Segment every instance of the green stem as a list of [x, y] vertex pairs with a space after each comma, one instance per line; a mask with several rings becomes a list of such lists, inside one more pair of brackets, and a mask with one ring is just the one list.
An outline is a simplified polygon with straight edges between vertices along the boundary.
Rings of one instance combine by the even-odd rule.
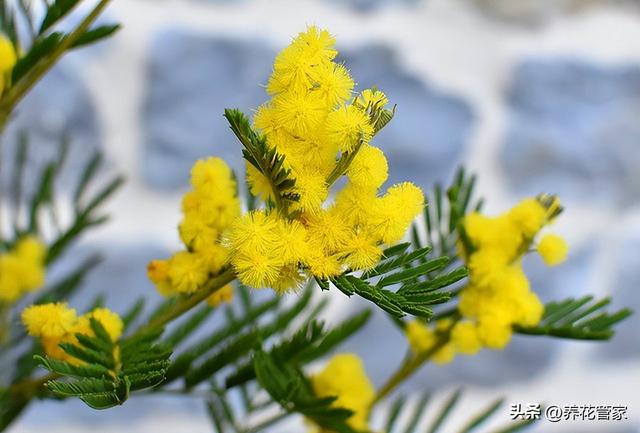
[[14, 384], [9, 387], [8, 392], [17, 397], [21, 396], [29, 399], [48, 381], [56, 379], [60, 377], [60, 375], [55, 373], [50, 373], [40, 377], [32, 379], [28, 379]]
[[[361, 136], [353, 149], [349, 152], [345, 152], [337, 162], [333, 170], [326, 179], [327, 188], [330, 188], [346, 171], [361, 148], [365, 143], [365, 138]], [[371, 139], [385, 126], [388, 121], [381, 125], [378, 124], [381, 116], [384, 111], [384, 108], [375, 103], [372, 107], [370, 103], [365, 109], [369, 116], [370, 122], [375, 129]], [[395, 105], [391, 116], [392, 118], [395, 111]]]
[[218, 275], [210, 280], [194, 294], [189, 297], [182, 300], [166, 312], [155, 318], [146, 325], [138, 329], [129, 339], [156, 328], [161, 327], [195, 307], [202, 301], [226, 285], [232, 282], [237, 277], [232, 268], [228, 268]]
[[[0, 347], [4, 346], [8, 342], [9, 338], [9, 310], [8, 306], [4, 303], [0, 301]], [[1, 225], [0, 228], [1, 231]]]
[[400, 366], [380, 389], [377, 393], [371, 407], [375, 406], [379, 402], [393, 391], [401, 384], [415, 373], [437, 352], [450, 341], [450, 334], [452, 329], [456, 322], [455, 321], [444, 331], [437, 335], [437, 339], [432, 347], [425, 351], [415, 355], [411, 354], [405, 358], [404, 362]]
[[0, 407], [0, 432], [8, 428], [20, 415], [24, 411], [28, 405], [31, 399], [19, 398], [12, 399], [8, 403], [8, 407]]
[[101, 0], [76, 28], [66, 37], [61, 42], [50, 55], [36, 63], [34, 67], [5, 94], [0, 103], [0, 132], [4, 130], [4, 127], [13, 109], [33, 86], [39, 81], [80, 38], [88, 29], [108, 4], [111, 0]]
[[417, 372], [421, 366], [425, 364], [431, 357], [449, 341], [448, 334], [442, 337], [428, 350], [416, 355], [411, 354], [392, 375], [383, 386], [379, 389], [371, 406], [372, 407], [388, 395], [407, 379]]
[[364, 143], [363, 139], [360, 139], [352, 151], [344, 153], [341, 157], [337, 162], [335, 167], [332, 171], [327, 178], [326, 183], [329, 189], [346, 171], [350, 165], [360, 149]]
[[60, 377], [56, 374], [52, 373], [35, 379], [31, 379], [16, 383], [10, 386], [5, 392], [11, 396], [8, 402], [8, 407], [0, 407], [0, 431], [3, 431], [11, 425], [21, 414], [27, 407], [31, 401], [34, 395], [37, 395], [42, 386], [48, 381]]
[[243, 433], [258, 433], [262, 432], [267, 428], [283, 420], [292, 415], [290, 412], [284, 412], [262, 422], [252, 427], [247, 428]]

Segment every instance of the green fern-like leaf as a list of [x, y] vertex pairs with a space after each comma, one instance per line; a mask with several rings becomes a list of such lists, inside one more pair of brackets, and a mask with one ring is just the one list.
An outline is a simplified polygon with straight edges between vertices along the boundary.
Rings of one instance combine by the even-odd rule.
[[[470, 417], [460, 414], [455, 409], [462, 396], [462, 390], [456, 390], [428, 417], [427, 413], [431, 412], [430, 397], [427, 393], [419, 396], [415, 404], [409, 404], [407, 399], [403, 396], [398, 397], [392, 404], [387, 417], [385, 432], [390, 433], [418, 433], [422, 432], [433, 433], [443, 432], [446, 425], [447, 431], [456, 431], [460, 433], [468, 433], [476, 431], [492, 419], [492, 418], [504, 404], [504, 399], [498, 399]], [[511, 431], [515, 432], [525, 429], [537, 420], [533, 419], [522, 422], [514, 422], [499, 431], [504, 432]], [[424, 423], [427, 418], [432, 419], [425, 427]], [[400, 420], [409, 420], [403, 424]]]
[[86, 364], [74, 365], [67, 362], [50, 358], [46, 358], [36, 355], [35, 358], [38, 363], [46, 369], [52, 372], [65, 376], [84, 378], [92, 378], [103, 379], [109, 377], [110, 370], [98, 364]]
[[453, 261], [457, 256], [456, 243], [461, 237], [464, 242], [464, 233], [461, 233], [460, 226], [461, 219], [472, 210], [480, 210], [484, 202], [480, 199], [474, 199], [473, 195], [477, 176], [467, 174], [465, 169], [461, 167], [456, 172], [453, 183], [445, 190], [438, 182], [435, 186], [433, 192], [426, 194], [428, 204], [424, 212], [424, 219], [426, 231], [426, 241], [420, 239], [418, 227], [414, 226], [413, 231], [413, 241], [417, 249], [424, 244], [434, 246], [440, 255], [445, 255], [451, 257]]
[[346, 422], [352, 414], [350, 410], [333, 407], [334, 398], [320, 398], [314, 395], [309, 384], [301, 371], [289, 364], [279, 363], [268, 354], [262, 351], [256, 351], [253, 363], [259, 383], [284, 410], [291, 413], [298, 413], [313, 421], [323, 429], [340, 433], [356, 433]]
[[595, 302], [592, 296], [586, 296], [579, 299], [570, 298], [561, 302], [552, 302], [545, 305], [545, 312], [539, 325], [530, 327], [516, 326], [515, 331], [521, 334], [532, 335], [541, 335], [562, 338], [585, 340], [608, 340], [614, 335], [613, 325], [629, 317], [632, 313], [631, 309], [625, 308], [611, 314], [602, 311], [611, 301], [609, 297]]
[[[449, 301], [452, 293], [441, 290], [458, 282], [467, 276], [467, 270], [463, 267], [458, 267], [444, 274], [450, 264], [450, 259], [446, 257], [429, 258], [431, 247], [421, 247], [409, 251], [410, 246], [409, 242], [391, 247], [384, 251], [383, 258], [378, 265], [358, 276], [350, 272], [331, 279], [330, 282], [347, 296], [358, 295], [372, 302], [392, 316], [398, 318], [408, 314], [429, 318], [433, 313], [431, 306]], [[328, 281], [319, 281], [320, 286], [325, 289], [329, 288]], [[400, 286], [396, 291], [392, 291], [387, 288], [393, 286]]]
[[185, 375], [197, 359], [205, 355], [226, 340], [240, 333], [249, 326], [253, 324], [257, 319], [277, 308], [280, 302], [279, 296], [272, 299], [248, 308], [243, 317], [230, 321], [223, 327], [191, 344], [188, 348], [180, 353], [173, 361], [167, 372], [166, 381], [168, 383]]
[[81, 0], [56, 0], [48, 5], [46, 13], [39, 30], [40, 35], [44, 32], [70, 12]]
[[117, 24], [112, 24], [108, 25], [101, 25], [89, 30], [82, 35], [78, 39], [72, 46], [72, 48], [76, 48], [83, 47], [87, 45], [90, 45], [105, 39], [111, 36], [121, 29], [121, 25]]
[[270, 183], [276, 202], [279, 207], [286, 207], [287, 202], [293, 202], [298, 201], [299, 197], [294, 191], [295, 181], [290, 175], [289, 171], [284, 166], [284, 156], [277, 153], [274, 149], [269, 147], [265, 137], [258, 134], [253, 130], [247, 117], [239, 109], [226, 109], [224, 115], [229, 123], [232, 130], [244, 147], [242, 152], [245, 159], [267, 178]]
[[104, 409], [122, 404], [128, 399], [130, 392], [155, 386], [163, 381], [169, 364], [170, 350], [165, 346], [153, 342], [149, 335], [159, 338], [159, 334], [147, 334], [136, 339], [135, 350], [133, 346], [112, 341], [109, 335], [100, 322], [92, 318], [90, 324], [93, 336], [77, 334], [77, 344], [64, 343], [59, 346], [69, 355], [83, 362], [78, 364], [40, 356], [35, 357], [37, 362], [46, 369], [62, 377], [47, 382], [46, 387], [55, 394], [61, 397], [77, 397], [94, 409]]

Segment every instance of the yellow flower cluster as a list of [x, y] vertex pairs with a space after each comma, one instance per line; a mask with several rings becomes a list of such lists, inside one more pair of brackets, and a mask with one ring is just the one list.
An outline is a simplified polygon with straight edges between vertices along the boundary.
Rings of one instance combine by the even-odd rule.
[[[493, 219], [475, 212], [465, 216], [463, 223], [467, 244], [459, 243], [460, 252], [467, 262], [470, 272], [469, 284], [462, 290], [458, 307], [461, 318], [454, 320], [449, 318], [440, 320], [432, 327], [419, 320], [410, 321], [404, 329], [412, 352], [419, 354], [430, 351], [437, 343], [438, 347], [429, 359], [441, 364], [451, 362], [457, 353], [472, 355], [484, 348], [503, 349], [511, 339], [513, 325], [533, 326], [540, 322], [543, 312], [543, 306], [536, 295], [530, 288], [529, 282], [522, 268], [521, 259], [528, 251], [541, 229], [550, 222], [559, 209], [559, 202], [532, 198], [524, 200], [507, 212]], [[547, 234], [540, 240], [537, 249], [545, 262], [550, 265], [558, 264], [566, 258], [568, 248], [563, 239], [556, 235]]]
[[[300, 197], [289, 209], [260, 210], [249, 213], [236, 221], [229, 233], [228, 242], [231, 252], [231, 261], [242, 283], [254, 287], [271, 287], [279, 291], [295, 289], [304, 278], [303, 270], [320, 278], [335, 276], [347, 268], [356, 270], [370, 268], [378, 262], [382, 253], [382, 245], [399, 241], [424, 204], [423, 192], [410, 182], [393, 186], [381, 197], [378, 190], [387, 179], [388, 168], [386, 158], [381, 150], [369, 144], [374, 132], [369, 113], [373, 107], [382, 108], [389, 102], [381, 91], [368, 89], [352, 99], [353, 80], [344, 66], [335, 62], [334, 38], [326, 31], [311, 26], [277, 56], [267, 89], [273, 98], [258, 109], [254, 119], [254, 126], [265, 135], [269, 146], [285, 157], [284, 163], [295, 183], [295, 191]], [[346, 186], [338, 192], [334, 204], [326, 205], [330, 187], [328, 178], [335, 168], [339, 156], [354, 152], [353, 160], [344, 173], [348, 179]], [[253, 165], [247, 164], [247, 180], [253, 192], [269, 202], [274, 196], [270, 182]]]
[[[457, 331], [454, 327], [454, 335], [460, 334], [461, 338], [474, 341], [474, 348], [476, 336], [471, 336], [472, 325], [476, 326], [477, 337], [483, 346], [496, 349], [504, 348], [510, 342], [512, 325], [534, 326], [539, 322], [543, 313], [543, 306], [537, 296], [530, 288], [529, 281], [523, 270], [521, 259], [527, 253], [539, 231], [550, 222], [559, 204], [556, 199], [549, 205], [545, 205], [541, 199], [531, 198], [524, 200], [509, 211], [494, 218], [475, 213], [470, 214], [464, 218], [464, 229], [471, 244], [471, 251], [464, 251], [470, 272], [470, 282], [460, 294], [459, 312], [466, 320], [459, 322], [456, 326], [464, 326], [464, 331]], [[556, 236], [549, 238], [547, 234], [542, 243], [541, 254], [549, 264], [558, 264], [566, 255], [566, 244]]]
[[3, 35], [0, 34], [0, 95], [2, 94], [5, 88], [10, 81], [10, 75], [17, 60], [17, 57], [15, 49], [11, 41]]
[[[147, 266], [148, 276], [162, 295], [171, 296], [181, 293], [186, 294], [192, 293], [200, 287], [213, 275], [219, 272], [228, 260], [228, 250], [221, 242], [224, 233], [240, 213], [240, 203], [236, 193], [236, 182], [230, 169], [224, 161], [219, 158], [208, 158], [197, 162], [192, 169], [191, 176], [192, 190], [185, 195], [182, 202], [183, 218], [179, 228], [180, 237], [186, 248], [166, 260], [154, 260]], [[214, 304], [228, 300], [232, 295], [231, 286], [219, 291], [209, 301]]]
[[564, 239], [557, 235], [553, 234], [545, 234], [540, 240], [537, 247], [538, 252], [546, 264], [550, 266], [554, 266], [561, 263], [566, 259], [568, 252], [568, 247]]
[[[405, 331], [408, 342], [412, 351], [417, 354], [423, 353], [429, 351], [437, 344], [440, 345], [438, 349], [434, 351], [430, 358], [435, 364], [444, 364], [452, 361], [455, 355], [455, 350], [453, 344], [447, 339], [446, 332], [451, 328], [452, 322], [449, 320], [442, 320], [437, 322], [436, 326], [432, 327], [428, 325], [420, 319], [414, 319], [406, 324]], [[443, 339], [441, 344], [440, 339]]]
[[334, 406], [351, 410], [353, 414], [346, 422], [354, 429], [360, 431], [367, 431], [369, 411], [371, 405], [375, 397], [375, 392], [372, 384], [367, 376], [362, 362], [356, 354], [338, 354], [331, 359], [321, 372], [311, 377], [311, 382], [314, 393], [320, 397], [337, 397], [333, 404]]
[[117, 314], [106, 308], [97, 308], [81, 316], [77, 316], [75, 309], [69, 307], [64, 303], [48, 303], [50, 304], [33, 305], [26, 308], [22, 314], [22, 321], [27, 330], [28, 334], [40, 340], [47, 355], [54, 358], [77, 364], [82, 362], [67, 354], [63, 349], [59, 347], [60, 343], [66, 343], [77, 344], [76, 334], [94, 336], [90, 324], [90, 318], [95, 319], [102, 325], [109, 335], [112, 341], [116, 341], [121, 337], [123, 330], [123, 322]]
[[0, 255], [0, 303], [4, 302], [9, 303], [14, 302], [24, 294], [40, 287], [44, 284], [46, 268], [45, 264], [46, 254], [46, 246], [33, 236], [26, 236], [19, 240], [11, 251]]

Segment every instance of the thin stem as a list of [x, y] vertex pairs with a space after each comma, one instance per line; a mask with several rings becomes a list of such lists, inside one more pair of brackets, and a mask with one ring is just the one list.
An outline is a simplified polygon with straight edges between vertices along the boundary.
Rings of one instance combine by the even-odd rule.
[[335, 167], [332, 171], [327, 178], [326, 183], [329, 189], [346, 171], [350, 165], [360, 149], [364, 143], [364, 139], [360, 139], [352, 151], [342, 154], [341, 158], [337, 162]]
[[29, 31], [30, 43], [32, 43], [37, 38], [37, 34], [29, 8], [30, 5], [25, 4], [25, 0], [19, 0], [17, 3], [19, 9], [23, 16], [25, 23], [26, 21], [28, 33]]
[[258, 433], [263, 431], [267, 428], [285, 419], [292, 414], [288, 412], [284, 412], [251, 427], [246, 428], [244, 431], [246, 433]]
[[0, 347], [6, 345], [9, 339], [9, 310], [8, 306], [4, 303], [0, 301]]
[[12, 394], [17, 396], [21, 395], [29, 398], [42, 386], [48, 381], [56, 379], [61, 376], [53, 372], [40, 377], [32, 379], [28, 379], [14, 384], [9, 387], [8, 392]]
[[186, 396], [197, 398], [206, 398], [211, 397], [213, 391], [209, 390], [197, 390], [184, 388], [176, 389], [167, 389], [150, 388], [138, 391], [131, 395], [140, 396], [152, 396], [156, 395], [177, 396], [183, 397]]
[[202, 301], [235, 279], [236, 275], [232, 268], [228, 268], [220, 274], [210, 280], [194, 294], [178, 303], [165, 313], [155, 318], [145, 325], [137, 330], [129, 339], [156, 328], [161, 327], [195, 307]]
[[423, 365], [439, 350], [448, 342], [448, 335], [442, 337], [428, 350], [419, 354], [408, 356], [401, 365], [380, 389], [377, 393], [375, 398], [371, 406], [372, 407], [388, 395], [407, 379], [417, 372], [419, 368]]
[[415, 355], [410, 354], [380, 389], [377, 393], [375, 398], [371, 406], [372, 407], [388, 395], [407, 379], [417, 372], [431, 357], [450, 341], [450, 336], [451, 330], [455, 324], [455, 320], [447, 329], [437, 336], [437, 340], [430, 349]]
[[[440, 312], [434, 314], [430, 320], [433, 321], [437, 321], [445, 318], [454, 317], [459, 318], [459, 313], [458, 308], [457, 306], [449, 309], [443, 310]], [[452, 293], [452, 297], [456, 296], [460, 293], [461, 289], [460, 290], [454, 291]]]
[[7, 389], [7, 393], [11, 395], [9, 402], [9, 407], [0, 407], [0, 431], [4, 431], [7, 427], [15, 421], [27, 407], [31, 401], [33, 397], [38, 391], [47, 381], [55, 379], [60, 376], [52, 373], [36, 379], [32, 379], [19, 382], [11, 386]]
[[66, 37], [62, 41], [52, 52], [49, 56], [39, 61], [16, 85], [11, 87], [0, 103], [0, 132], [4, 130], [4, 127], [13, 108], [26, 94], [73, 45], [87, 30], [108, 4], [111, 0], [101, 0], [76, 28]]

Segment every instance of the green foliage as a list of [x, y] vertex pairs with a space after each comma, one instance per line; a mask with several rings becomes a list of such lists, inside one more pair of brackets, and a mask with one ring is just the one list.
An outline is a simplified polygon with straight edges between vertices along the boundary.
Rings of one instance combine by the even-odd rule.
[[[70, 143], [64, 137], [59, 144], [59, 155], [57, 159], [49, 162], [38, 173], [26, 172], [25, 168], [29, 153], [29, 143], [27, 135], [23, 133], [16, 152], [15, 169], [10, 195], [14, 236], [9, 239], [0, 239], [6, 246], [10, 246], [20, 237], [26, 234], [32, 234], [45, 239], [44, 226], [51, 226], [55, 228], [54, 236], [48, 247], [47, 264], [52, 263], [88, 229], [102, 224], [107, 221], [107, 217], [98, 213], [101, 207], [120, 187], [125, 180], [117, 175], [92, 193], [88, 192], [101, 167], [102, 157], [97, 151], [82, 169], [81, 176], [75, 188], [73, 206], [75, 210], [73, 219], [67, 227], [61, 227], [57, 213], [59, 206], [57, 202], [57, 185], [65, 169], [66, 156], [68, 155]], [[37, 179], [35, 191], [29, 197], [24, 190], [25, 181], [30, 178]]]
[[[414, 404], [409, 404], [406, 398], [402, 396], [398, 397], [392, 404], [388, 414], [384, 431], [388, 433], [416, 433], [420, 432], [435, 433], [446, 431], [455, 431], [461, 433], [475, 432], [492, 418], [504, 404], [504, 399], [499, 399], [489, 404], [483, 409], [469, 418], [465, 415], [460, 417], [455, 411], [456, 406], [462, 396], [462, 392], [459, 388], [451, 394], [438, 408], [432, 411], [434, 415], [430, 423], [423, 422], [427, 419], [426, 413], [430, 412], [430, 395], [425, 393], [419, 396]], [[514, 421], [504, 428], [492, 431], [491, 433], [517, 432], [524, 430], [537, 420], [528, 420], [523, 422]], [[408, 422], [400, 422], [401, 419], [408, 420]], [[461, 426], [455, 428], [452, 423]]]
[[[76, 190], [82, 192], [73, 199], [73, 205], [76, 211], [73, 219], [68, 224], [62, 224], [58, 216], [58, 211], [64, 204], [60, 202], [58, 189], [62, 178], [69, 169], [65, 161], [70, 149], [70, 142], [64, 137], [58, 145], [57, 157], [46, 163], [41, 168], [28, 170], [26, 164], [32, 151], [26, 132], [19, 135], [11, 179], [6, 200], [9, 205], [8, 220], [11, 224], [11, 233], [2, 232], [5, 237], [0, 239], [0, 250], [10, 249], [21, 236], [32, 234], [49, 241], [47, 263], [49, 267], [90, 228], [102, 224], [107, 218], [99, 213], [101, 205], [115, 192], [122, 182], [121, 178], [115, 178], [103, 186], [96, 182], [100, 167], [100, 155], [96, 155], [83, 170], [83, 179], [79, 181]], [[9, 337], [0, 342], [1, 362], [15, 365], [16, 369], [8, 369], [6, 386], [20, 388], [30, 380], [38, 365], [33, 356], [43, 351], [39, 344], [31, 341], [26, 345], [26, 334], [18, 319], [7, 323]], [[80, 289], [88, 273], [100, 263], [100, 257], [94, 254], [78, 261], [74, 267], [52, 279], [30, 302], [36, 304], [67, 301]], [[28, 395], [9, 393], [6, 398], [12, 403], [0, 399], [0, 430], [11, 422], [26, 406], [29, 400]], [[11, 316], [18, 317], [23, 304], [16, 304]], [[28, 183], [34, 183], [32, 192], [26, 189]]]
[[247, 117], [239, 109], [225, 109], [225, 117], [229, 123], [232, 130], [244, 147], [242, 152], [245, 159], [269, 180], [273, 192], [275, 196], [276, 204], [286, 206], [287, 202], [293, 202], [298, 201], [299, 197], [293, 190], [296, 181], [290, 177], [290, 173], [283, 165], [285, 157], [277, 153], [274, 148], [270, 148], [267, 144], [266, 137], [258, 134], [253, 130]]
[[[259, 347], [278, 358], [303, 365], [324, 356], [364, 326], [370, 316], [368, 310], [338, 323], [332, 329], [325, 329], [324, 324], [314, 319], [318, 312], [318, 306], [312, 302], [313, 291], [310, 284], [292, 305], [284, 308], [280, 306], [280, 298], [276, 296], [269, 300], [253, 305], [246, 296], [240, 316], [236, 316], [231, 307], [226, 308], [227, 320], [225, 325], [186, 345], [185, 349], [179, 350], [185, 339], [205, 323], [204, 316], [209, 316], [205, 309], [194, 312], [165, 338], [164, 342], [175, 342], [174, 346], [178, 351], [167, 373], [164, 385], [181, 378], [188, 389], [206, 381], [210, 382], [221, 373], [220, 384], [228, 389], [244, 385], [257, 377], [249, 356], [255, 347]], [[296, 322], [304, 323], [290, 336], [283, 334], [291, 329], [291, 324]], [[268, 350], [268, 341], [273, 341], [272, 347]], [[240, 288], [241, 293], [246, 293], [247, 288]]]
[[64, 379], [51, 380], [46, 383], [46, 387], [55, 394], [61, 397], [78, 397], [93, 409], [104, 409], [122, 404], [128, 399], [130, 392], [155, 386], [164, 380], [164, 375], [169, 364], [170, 348], [154, 342], [156, 336], [142, 336], [137, 339], [120, 344], [111, 340], [110, 336], [98, 321], [92, 318], [91, 325], [94, 336], [76, 334], [77, 344], [63, 343], [59, 345], [66, 353], [81, 362], [79, 364], [58, 360], [48, 357], [35, 356], [41, 366]]
[[[273, 299], [264, 302], [255, 306], [250, 306], [243, 312], [243, 316], [229, 321], [222, 327], [192, 343], [186, 349], [182, 350], [172, 363], [167, 374], [166, 383], [170, 382], [186, 375], [190, 375], [192, 382], [200, 378], [191, 371], [196, 368], [195, 366], [197, 361], [213, 351], [217, 346], [227, 341], [231, 341], [239, 335], [244, 330], [252, 326], [254, 322], [267, 313], [276, 309], [280, 302], [280, 298], [274, 297]], [[236, 348], [240, 343], [235, 343]]]
[[[392, 110], [385, 109], [378, 103], [374, 104], [370, 103], [366, 106], [361, 105], [356, 97], [353, 103], [366, 112], [374, 129], [374, 136], [382, 129], [393, 119], [396, 107], [394, 106]], [[327, 179], [327, 185], [331, 186], [342, 176], [343, 176], [362, 146], [365, 142], [364, 137], [361, 137], [351, 151], [345, 152], [341, 155], [337, 162], [335, 167], [329, 175]]]
[[123, 329], [125, 333], [129, 330], [132, 325], [141, 315], [144, 309], [145, 303], [145, 299], [141, 296], [131, 307], [128, 311], [124, 313], [122, 317], [123, 323]]
[[[21, 54], [12, 72], [12, 85], [0, 102], [0, 130], [2, 130], [13, 109], [26, 94], [59, 60], [67, 52], [73, 49], [95, 43], [112, 35], [119, 29], [119, 25], [103, 25], [92, 29], [91, 25], [110, 0], [100, 0], [71, 32], [56, 30], [56, 26], [80, 4], [83, 0], [56, 0], [39, 2], [44, 8], [44, 15], [27, 0], [16, 0], [16, 7], [11, 7], [10, 2], [4, 1], [0, 4], [0, 32], [7, 34]], [[27, 32], [18, 32], [18, 22], [26, 26]]]
[[613, 325], [629, 317], [633, 313], [628, 307], [611, 314], [602, 311], [611, 301], [609, 297], [595, 302], [593, 296], [586, 296], [579, 299], [570, 298], [560, 302], [551, 302], [545, 305], [545, 309], [542, 321], [537, 326], [529, 327], [518, 326], [515, 330], [519, 333], [529, 335], [539, 335], [570, 339], [587, 340], [609, 340], [614, 334]]
[[49, 4], [46, 12], [39, 29], [38, 33], [41, 34], [43, 33], [56, 23], [66, 16], [81, 0], [55, 0]]
[[[476, 180], [476, 176], [468, 174], [462, 166], [456, 172], [452, 183], [445, 191], [440, 183], [436, 183], [432, 193], [426, 194], [428, 206], [424, 210], [424, 220], [426, 229], [426, 245], [434, 246], [440, 255], [448, 255], [453, 260], [457, 259], [456, 243], [460, 237], [464, 241], [464, 233], [461, 233], [461, 218], [473, 210], [481, 210], [483, 203], [482, 199], [477, 200], [473, 198]], [[412, 240], [416, 248], [421, 248], [425, 243], [420, 239], [418, 227], [414, 225], [412, 229]]]
[[[407, 314], [428, 318], [434, 313], [430, 306], [447, 302], [451, 297], [451, 292], [441, 290], [467, 277], [467, 270], [463, 267], [458, 267], [451, 271], [443, 273], [450, 263], [450, 259], [446, 257], [427, 258], [432, 247], [423, 247], [408, 251], [410, 247], [409, 242], [391, 247], [384, 251], [383, 258], [376, 267], [357, 276], [353, 272], [348, 271], [341, 275], [330, 280], [333, 285], [348, 296], [357, 295], [369, 300], [388, 313], [396, 317], [401, 317]], [[329, 288], [328, 281], [318, 281], [325, 290]], [[390, 286], [400, 286], [395, 292], [385, 288]]]
[[35, 40], [28, 51], [22, 56], [18, 60], [12, 72], [12, 79], [13, 83], [17, 83], [27, 75], [35, 66], [39, 62], [47, 58], [61, 42], [63, 38], [63, 34], [59, 32], [54, 32]]
[[[248, 289], [242, 286], [237, 289], [239, 305], [222, 308], [203, 307], [194, 310], [168, 331], [161, 341], [175, 349], [176, 354], [167, 370], [165, 379], [154, 387], [154, 392], [172, 391], [188, 393], [195, 385], [206, 388], [206, 409], [218, 431], [259, 431], [266, 426], [279, 422], [291, 414], [299, 412], [315, 416], [319, 421], [331, 424], [336, 421], [330, 419], [321, 407], [314, 407], [318, 402], [308, 396], [273, 416], [274, 407], [281, 403], [262, 393], [262, 402], [256, 402], [251, 396], [261, 388], [253, 357], [259, 352], [283, 365], [288, 364], [296, 371], [311, 362], [318, 360], [336, 348], [345, 340], [359, 331], [368, 321], [371, 312], [365, 311], [348, 318], [328, 328], [316, 318], [326, 305], [326, 299], [314, 303], [314, 290], [310, 284], [291, 305], [283, 306], [281, 297], [274, 294], [271, 298], [255, 304]], [[223, 313], [225, 317], [224, 324], [194, 339], [194, 334], [205, 329], [214, 315]], [[234, 398], [239, 395], [243, 402], [242, 408], [230, 403]], [[139, 346], [138, 342], [130, 337], [125, 340], [125, 345]], [[155, 316], [172, 303], [165, 303], [150, 315]], [[249, 422], [260, 415], [261, 421], [257, 423]], [[141, 314], [136, 307], [136, 318]], [[322, 404], [328, 406], [329, 400]]]
[[254, 355], [253, 364], [259, 383], [269, 394], [274, 400], [278, 402], [285, 411], [298, 413], [313, 421], [323, 429], [340, 433], [356, 433], [353, 429], [346, 424], [347, 420], [353, 413], [346, 409], [332, 407], [335, 397], [323, 398], [315, 396], [309, 383], [302, 372], [290, 363], [281, 363], [268, 354], [259, 350]]
[[[356, 333], [366, 324], [370, 317], [370, 311], [365, 311], [343, 321], [329, 330], [325, 330], [324, 324], [316, 320], [307, 319], [301, 327], [290, 337], [281, 339], [269, 349], [269, 354], [280, 362], [294, 363], [298, 365], [304, 365], [320, 358], [334, 349], [347, 339]], [[252, 362], [248, 362], [240, 366], [232, 373], [226, 377], [225, 384], [227, 388], [233, 388], [256, 378]]]
[[[457, 243], [461, 244], [467, 253], [473, 251], [473, 247], [467, 238], [460, 220], [469, 212], [481, 210], [483, 199], [475, 199], [473, 195], [476, 179], [476, 175], [470, 175], [462, 168], [458, 168], [452, 184], [444, 192], [441, 184], [436, 184], [433, 191], [429, 196], [431, 205], [425, 209], [424, 219], [426, 230], [426, 239], [421, 239], [419, 227], [415, 223], [412, 229], [412, 242], [419, 252], [424, 244], [431, 245], [442, 254], [448, 254], [452, 259], [448, 267], [462, 264], [457, 252]], [[613, 325], [625, 319], [632, 313], [626, 308], [609, 315], [601, 310], [611, 302], [609, 298], [594, 303], [591, 295], [576, 300], [572, 298], [561, 302], [551, 302], [546, 305], [543, 319], [539, 325], [530, 327], [516, 326], [514, 330], [520, 334], [531, 335], [541, 335], [569, 339], [592, 340], [606, 340], [614, 335]], [[439, 276], [428, 282], [410, 285], [408, 289], [401, 289], [397, 292], [407, 297], [407, 292], [416, 294], [417, 298], [430, 302], [439, 293], [429, 291], [429, 287], [442, 285], [447, 286], [463, 278], [464, 268], [458, 268]], [[541, 195], [537, 197], [547, 209], [556, 201], [552, 195]], [[455, 309], [448, 305], [448, 309], [437, 311], [435, 316], [439, 318], [457, 314]], [[562, 208], [557, 206], [552, 218], [562, 212]], [[458, 291], [449, 292], [452, 298], [457, 295]]]
[[2, 0], [0, 3], [0, 31], [5, 35], [15, 44], [19, 44], [16, 27], [16, 20], [17, 12], [13, 6], [6, 0]]
[[120, 30], [121, 26], [118, 24], [113, 24], [111, 25], [105, 25], [97, 26], [94, 28], [85, 32], [73, 43], [71, 47], [75, 49], [76, 48], [87, 46], [107, 38], [111, 36]]

